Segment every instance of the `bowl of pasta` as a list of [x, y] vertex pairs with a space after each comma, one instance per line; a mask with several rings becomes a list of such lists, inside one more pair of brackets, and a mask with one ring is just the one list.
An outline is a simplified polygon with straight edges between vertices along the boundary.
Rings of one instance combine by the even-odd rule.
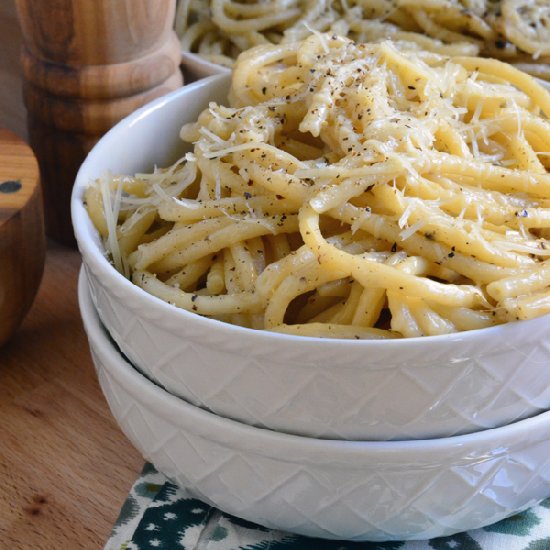
[[[228, 73], [234, 61], [224, 54], [219, 46], [215, 44], [215, 40], [208, 23], [208, 6], [203, 2], [192, 6], [186, 1], [178, 4], [174, 27], [181, 43], [181, 63], [187, 76], [186, 83], [213, 75]], [[190, 27], [188, 23], [188, 17], [195, 9], [200, 11], [203, 16], [200, 23]], [[197, 41], [206, 40], [202, 47], [198, 46]]]
[[467, 435], [428, 441], [371, 442], [318, 440], [253, 427], [220, 417], [175, 397], [143, 376], [127, 362], [109, 338], [99, 319], [90, 296], [86, 277], [80, 276], [79, 302], [100, 384], [114, 416], [129, 439], [157, 469], [204, 501], [234, 515], [269, 527], [316, 537], [334, 539], [379, 540], [428, 539], [488, 525], [538, 503], [550, 494], [550, 412], [503, 427]]
[[391, 39], [402, 47], [415, 51], [425, 50], [440, 54], [490, 57], [506, 61], [550, 85], [550, 6], [546, 0], [508, 0], [488, 2], [471, 2], [439, 0], [379, 0], [367, 2], [345, 1], [332, 1], [304, 2], [300, 0], [266, 0], [252, 6], [233, 0], [207, 0], [200, 2], [178, 0], [174, 29], [181, 41], [183, 63], [198, 78], [217, 73], [233, 65], [241, 52], [261, 44], [284, 44], [303, 39], [313, 30], [346, 36], [357, 42], [378, 42]]
[[550, 96], [531, 77], [496, 60], [404, 52], [391, 43], [358, 45], [338, 36], [313, 35], [304, 41], [281, 46], [261, 46], [242, 55], [232, 75], [215, 76], [193, 83], [141, 109], [117, 125], [97, 143], [78, 173], [72, 200], [73, 223], [95, 305], [110, 334], [130, 361], [171, 393], [222, 416], [275, 430], [319, 438], [377, 440], [444, 437], [500, 426], [550, 408], [549, 290], [548, 237], [550, 196], [550, 124]]

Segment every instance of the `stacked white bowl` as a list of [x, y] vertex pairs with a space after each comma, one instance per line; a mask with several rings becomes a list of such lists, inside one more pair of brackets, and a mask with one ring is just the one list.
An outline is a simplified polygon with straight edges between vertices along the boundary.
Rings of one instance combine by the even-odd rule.
[[208, 319], [174, 307], [142, 291], [116, 271], [106, 257], [100, 239], [84, 208], [83, 193], [89, 181], [107, 173], [132, 174], [170, 163], [183, 154], [179, 134], [182, 124], [194, 120], [210, 101], [225, 102], [229, 80], [225, 74], [198, 81], [148, 105], [118, 124], [98, 142], [78, 173], [72, 200], [73, 224], [84, 263], [79, 288], [82, 315], [100, 382], [115, 418], [134, 445], [167, 476], [224, 511], [267, 526], [318, 537], [357, 540], [427, 539], [487, 525], [534, 505], [550, 495], [550, 411], [550, 321], [547, 317], [452, 335], [387, 341], [348, 341], [300, 337], [247, 329]]

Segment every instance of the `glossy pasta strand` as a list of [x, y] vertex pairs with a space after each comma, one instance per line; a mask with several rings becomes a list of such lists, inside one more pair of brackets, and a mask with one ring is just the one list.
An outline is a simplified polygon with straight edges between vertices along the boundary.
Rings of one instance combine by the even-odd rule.
[[[550, 151], [550, 95], [528, 76], [501, 62], [469, 57], [448, 58], [398, 47], [395, 43], [357, 44], [332, 34], [313, 33], [301, 42], [261, 45], [243, 54], [236, 65], [227, 106], [211, 103], [194, 123], [184, 125], [181, 135], [193, 150], [171, 167], [132, 177], [107, 176], [92, 184], [86, 194], [88, 210], [117, 269], [128, 270], [134, 283], [177, 307], [242, 326], [299, 335], [342, 338], [377, 338], [433, 336], [482, 328], [517, 319], [527, 319], [550, 311], [550, 175], [548, 171]], [[218, 3], [219, 18], [269, 18], [260, 4], [235, 4], [227, 0]], [[425, 0], [425, 13], [441, 26], [447, 21], [435, 0]], [[384, 0], [371, 6], [386, 18], [400, 18]], [[318, 24], [327, 11], [310, 3], [312, 24]], [[281, 14], [296, 13], [293, 0], [280, 0]], [[350, 2], [344, 18], [367, 8], [367, 4]], [[474, 34], [490, 33], [479, 20], [470, 27]]]

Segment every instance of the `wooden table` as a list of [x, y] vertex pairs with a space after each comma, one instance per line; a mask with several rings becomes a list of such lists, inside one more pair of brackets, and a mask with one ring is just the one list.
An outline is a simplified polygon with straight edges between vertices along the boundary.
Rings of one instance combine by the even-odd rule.
[[46, 550], [101, 549], [106, 541], [123, 502], [143, 463], [143, 459], [122, 434], [112, 418], [95, 376], [77, 306], [76, 284], [80, 261], [79, 252], [54, 244], [49, 244], [43, 281], [34, 305], [15, 338], [0, 351], [0, 548]]
[[[129, 489], [142, 467], [143, 460], [115, 424], [97, 383], [77, 307], [76, 284], [80, 261], [79, 252], [54, 244], [49, 245], [43, 281], [33, 307], [13, 340], [0, 350], [0, 550], [71, 550], [103, 548]], [[22, 42], [13, 0], [1, 0], [0, 8], [0, 127], [7, 127], [26, 138], [25, 117], [21, 92], [21, 69], [19, 55]]]

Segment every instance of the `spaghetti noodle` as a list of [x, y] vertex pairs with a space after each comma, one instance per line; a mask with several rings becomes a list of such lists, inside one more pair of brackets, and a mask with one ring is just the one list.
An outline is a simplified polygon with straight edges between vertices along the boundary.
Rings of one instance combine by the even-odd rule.
[[302, 42], [260, 46], [241, 55], [233, 73], [228, 107], [212, 103], [194, 123], [183, 126], [181, 135], [194, 149], [173, 166], [147, 174], [101, 178], [90, 186], [86, 195], [88, 211], [104, 240], [115, 266], [143, 289], [177, 306], [224, 321], [255, 328], [309, 335], [360, 338], [414, 337], [480, 328], [550, 312], [550, 173], [550, 95], [529, 76], [500, 61], [399, 50], [394, 43], [356, 44], [344, 38], [316, 33]]
[[550, 79], [550, 3], [546, 0], [267, 0], [260, 2], [250, 2], [234, 0], [180, 0], [176, 17], [176, 32], [180, 36], [183, 50], [197, 53], [206, 60], [231, 67], [238, 54], [247, 49], [261, 44], [293, 42], [304, 38], [313, 30], [339, 34], [360, 42], [376, 42], [389, 39], [399, 42], [401, 46], [415, 50], [424, 49], [447, 55], [480, 55], [503, 59], [540, 78]]

